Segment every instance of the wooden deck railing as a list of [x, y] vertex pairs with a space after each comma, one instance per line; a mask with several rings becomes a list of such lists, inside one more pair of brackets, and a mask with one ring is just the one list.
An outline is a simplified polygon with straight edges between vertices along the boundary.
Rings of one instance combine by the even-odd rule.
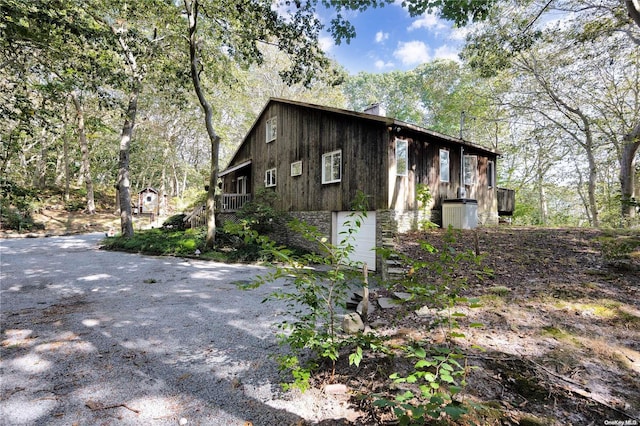
[[189, 222], [191, 228], [196, 228], [201, 226], [205, 226], [207, 223], [206, 204], [197, 207], [183, 219], [185, 222]]
[[[223, 194], [221, 198], [221, 208], [220, 212], [223, 213], [235, 212], [242, 208], [245, 204], [251, 200], [251, 194]], [[185, 217], [184, 221], [189, 222], [192, 228], [203, 226], [207, 225], [207, 212], [206, 205], [202, 205], [197, 207]]]
[[251, 200], [251, 194], [222, 194], [222, 212], [233, 212], [237, 211], [242, 208], [245, 204]]

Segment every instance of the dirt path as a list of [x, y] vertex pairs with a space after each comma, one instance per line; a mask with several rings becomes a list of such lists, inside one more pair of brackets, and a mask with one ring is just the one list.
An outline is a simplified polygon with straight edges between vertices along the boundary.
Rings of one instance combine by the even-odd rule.
[[344, 418], [354, 415], [339, 398], [312, 391], [303, 395], [279, 393], [280, 377], [274, 360], [268, 356], [279, 352], [272, 324], [286, 316], [283, 307], [271, 304], [267, 310], [261, 302], [271, 289], [267, 287], [249, 292], [238, 291], [234, 282], [248, 280], [264, 271], [261, 267], [143, 256], [97, 250], [102, 233], [83, 236], [0, 240], [1, 277], [0, 400], [0, 423], [8, 425], [91, 425], [175, 425], [179, 424], [242, 425], [305, 424], [309, 421]]
[[[457, 236], [452, 246], [458, 251], [479, 249], [484, 258], [481, 267], [462, 262], [455, 272], [457, 279], [468, 279], [465, 295], [479, 297], [482, 306], [474, 309], [456, 307], [455, 311], [465, 314], [460, 320], [461, 330], [468, 337], [455, 341], [469, 355], [469, 364], [478, 368], [469, 375], [466, 397], [489, 406], [480, 424], [501, 424], [533, 417], [541, 424], [602, 424], [606, 420], [640, 424], [640, 265], [638, 257], [631, 263], [612, 262], [603, 255], [603, 246], [609, 242], [602, 231], [578, 229], [507, 228], [466, 231]], [[373, 319], [386, 323], [392, 336], [406, 343], [416, 339], [435, 345], [442, 343], [442, 332], [430, 325], [432, 317], [417, 314], [415, 306], [386, 310], [378, 309]], [[397, 245], [410, 259], [438, 260], [420, 248], [419, 241], [425, 241], [443, 250], [444, 230], [399, 236]], [[381, 378], [401, 367], [397, 365], [381, 366], [364, 366], [358, 376]], [[362, 382], [356, 377], [346, 374], [343, 380], [350, 380], [353, 387], [361, 386], [363, 394], [384, 391]], [[419, 271], [419, 282], [428, 283], [441, 279], [437, 274]], [[475, 272], [487, 266], [492, 272], [480, 280]], [[379, 421], [383, 414], [370, 409], [371, 421]], [[480, 328], [470, 328], [469, 323], [482, 323]], [[485, 349], [481, 351], [472, 349], [473, 344]]]
[[[271, 324], [282, 319], [285, 310], [259, 304], [269, 289], [240, 294], [232, 282], [251, 279], [261, 268], [96, 251], [95, 244], [103, 234], [84, 237], [8, 240], [0, 241], [1, 278], [0, 299], [2, 317], [0, 418], [7, 424], [175, 424], [182, 419], [201, 424], [300, 424], [312, 420], [336, 425], [361, 416], [354, 424], [381, 424], [391, 416], [357, 396], [388, 392], [388, 376], [401, 367], [392, 360], [364, 359], [359, 369], [338, 365], [339, 380], [347, 384], [354, 396], [351, 401], [360, 413], [348, 408], [344, 398], [330, 397], [315, 391], [304, 395], [284, 396], [277, 394], [278, 373], [268, 355], [278, 351]], [[457, 342], [475, 368], [467, 378], [466, 399], [484, 404], [474, 423], [483, 424], [640, 424], [640, 256], [628, 262], [612, 261], [605, 232], [585, 229], [493, 228], [461, 233], [454, 244], [456, 250], [479, 249], [492, 273], [479, 280], [472, 265], [460, 264], [455, 276], [468, 279], [466, 295], [481, 297], [482, 307], [460, 311], [467, 316], [459, 320], [467, 337]], [[442, 344], [442, 333], [429, 325], [430, 318], [406, 307], [375, 311], [370, 320], [381, 320], [380, 331], [392, 337], [398, 345], [419, 339], [432, 345]], [[411, 259], [429, 259], [418, 243], [422, 239], [442, 249], [444, 232], [440, 231], [399, 236], [396, 244]], [[424, 284], [439, 277], [418, 272]], [[379, 288], [372, 292], [372, 299], [390, 294]], [[472, 322], [484, 324], [479, 328], [467, 327]], [[315, 378], [322, 385], [323, 375]]]

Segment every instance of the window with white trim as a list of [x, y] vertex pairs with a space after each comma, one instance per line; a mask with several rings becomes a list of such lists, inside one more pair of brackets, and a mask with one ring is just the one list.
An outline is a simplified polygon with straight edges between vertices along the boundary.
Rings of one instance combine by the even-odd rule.
[[440, 182], [449, 182], [450, 178], [450, 169], [449, 152], [448, 150], [440, 149], [439, 153], [440, 171]]
[[276, 140], [277, 130], [277, 117], [272, 117], [266, 121], [266, 143], [272, 142], [272, 141]]
[[276, 168], [274, 168], [266, 170], [265, 175], [265, 187], [272, 187], [276, 186]]
[[477, 167], [477, 156], [473, 155], [464, 155], [464, 185], [476, 185]]
[[291, 173], [290, 171], [291, 176], [300, 176], [302, 173], [302, 161], [298, 161], [291, 163]]
[[407, 176], [408, 172], [408, 141], [400, 139], [395, 139], [396, 168], [396, 174], [399, 176]]
[[489, 160], [487, 164], [487, 186], [491, 188], [495, 186], [495, 166], [493, 161]]
[[342, 167], [341, 154], [341, 150], [337, 150], [323, 155], [322, 158], [322, 183], [325, 184], [333, 183], [341, 181], [341, 171]]
[[247, 192], [247, 177], [245, 176], [241, 176], [237, 178], [236, 187], [236, 193], [239, 194], [246, 194]]

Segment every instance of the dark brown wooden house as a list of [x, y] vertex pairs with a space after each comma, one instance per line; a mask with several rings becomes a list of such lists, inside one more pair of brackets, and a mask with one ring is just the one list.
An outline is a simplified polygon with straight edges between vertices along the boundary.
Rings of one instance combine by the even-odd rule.
[[[265, 106], [226, 168], [220, 174], [223, 191], [222, 204], [223, 212], [239, 208], [259, 188], [270, 188], [278, 194], [277, 208], [316, 225], [336, 242], [342, 225], [359, 190], [366, 194], [370, 211], [357, 236], [354, 258], [368, 263], [370, 270], [381, 266], [372, 249], [383, 244], [395, 233], [418, 228], [422, 220], [429, 219], [440, 224], [457, 223], [459, 214], [470, 221], [470, 227], [480, 224], [498, 224], [495, 168], [498, 153], [473, 143], [373, 113], [363, 113], [274, 98]], [[432, 199], [430, 205], [424, 206], [418, 201], [418, 190], [428, 186]]]

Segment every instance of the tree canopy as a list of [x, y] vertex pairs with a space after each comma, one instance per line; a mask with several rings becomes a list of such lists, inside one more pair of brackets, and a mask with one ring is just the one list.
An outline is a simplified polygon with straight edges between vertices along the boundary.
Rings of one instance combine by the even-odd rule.
[[[554, 223], [553, 211], [544, 206], [582, 206], [579, 222], [621, 224], [633, 219], [638, 197], [636, 165], [640, 143], [638, 52], [640, 32], [636, 1], [543, 0], [509, 1], [406, 0], [401, 4], [413, 17], [429, 12], [471, 29], [460, 61], [435, 61], [406, 72], [349, 74], [327, 58], [319, 46], [319, 37], [326, 30], [338, 45], [358, 36], [348, 18], [369, 8], [388, 7], [392, 0], [329, 0], [281, 1], [276, 8], [270, 0], [190, 0], [179, 2], [163, 0], [120, 1], [116, 0], [0, 0], [2, 52], [0, 58], [0, 167], [5, 181], [38, 188], [52, 185], [67, 188], [81, 185], [87, 196], [86, 211], [94, 211], [92, 192], [119, 190], [123, 232], [134, 232], [130, 225], [131, 192], [155, 185], [174, 198], [201, 191], [218, 169], [235, 150], [259, 110], [271, 95], [360, 110], [372, 102], [382, 102], [390, 116], [504, 151], [499, 171], [502, 184], [520, 188], [522, 206], [532, 203], [528, 223]], [[324, 7], [332, 10], [332, 20], [324, 23], [317, 16]], [[209, 124], [204, 121], [203, 99], [211, 106]]]

